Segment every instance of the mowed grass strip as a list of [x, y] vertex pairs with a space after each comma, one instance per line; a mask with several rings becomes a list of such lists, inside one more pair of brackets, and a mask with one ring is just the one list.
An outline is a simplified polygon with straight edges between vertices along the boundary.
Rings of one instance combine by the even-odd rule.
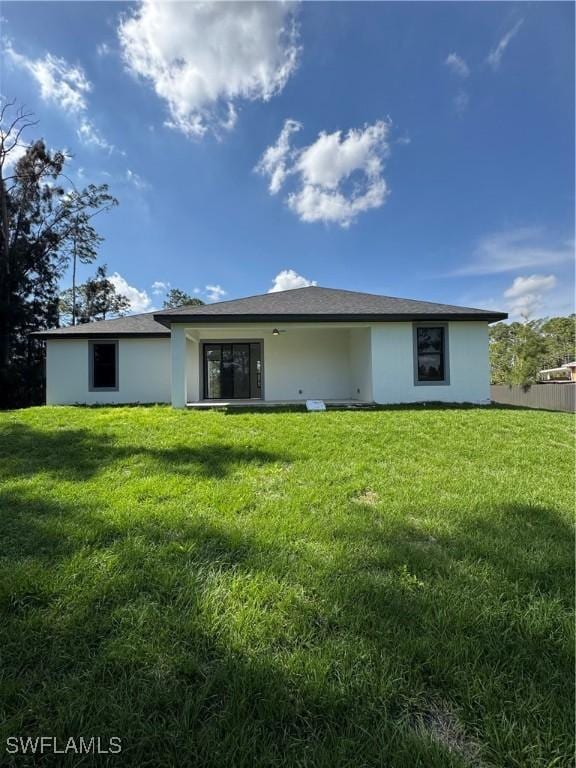
[[290, 413], [178, 412], [161, 406], [134, 408], [41, 408], [0, 415], [0, 764], [38, 765], [38, 758], [6, 755], [5, 738], [22, 735], [122, 737], [122, 756], [45, 757], [45, 765], [201, 766], [402, 767], [468, 766], [563, 767], [573, 764], [574, 688], [573, 661], [573, 421], [571, 415], [512, 409], [419, 407], [364, 412]]

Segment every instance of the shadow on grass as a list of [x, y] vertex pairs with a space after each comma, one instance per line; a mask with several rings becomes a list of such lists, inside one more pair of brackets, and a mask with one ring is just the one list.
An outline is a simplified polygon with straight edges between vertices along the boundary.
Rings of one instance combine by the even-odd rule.
[[50, 431], [38, 430], [26, 425], [8, 423], [0, 429], [0, 478], [32, 476], [45, 472], [56, 478], [74, 480], [85, 480], [97, 474], [111, 464], [141, 458], [151, 463], [151, 469], [191, 475], [219, 478], [244, 465], [252, 466], [278, 461], [289, 461], [289, 456], [247, 446], [239, 447], [222, 443], [202, 443], [196, 446], [186, 445], [172, 445], [168, 448], [148, 447], [144, 445], [121, 445], [114, 435], [98, 434], [89, 429], [59, 429]]
[[[138, 520], [123, 530], [102, 516], [91, 502], [55, 504], [23, 490], [0, 496], [3, 573], [3, 619], [0, 630], [4, 688], [1, 735], [27, 733], [120, 735], [124, 742], [122, 765], [167, 767], [182, 763], [198, 766], [403, 766], [524, 765], [570, 764], [573, 714], [572, 653], [566, 616], [572, 611], [573, 559], [571, 527], [554, 510], [521, 504], [487, 508], [454, 520], [445, 533], [432, 536], [408, 515], [383, 524], [381, 512], [368, 505], [352, 504], [348, 521], [310, 536], [309, 546], [274, 543], [255, 530], [188, 519], [167, 527], [161, 519]], [[94, 472], [106, 456], [123, 457], [77, 430], [72, 439], [82, 467], [77, 478]], [[439, 710], [461, 739], [414, 727]], [[178, 473], [188, 461], [197, 466], [195, 451], [182, 463], [178, 450], [153, 456]], [[204, 470], [212, 477], [242, 459], [226, 452]], [[45, 470], [46, 457], [57, 443], [45, 443], [35, 471]], [[21, 451], [31, 435], [18, 433]], [[276, 460], [250, 454], [249, 461]], [[478, 743], [478, 760], [467, 757]], [[83, 764], [104, 764], [100, 757]]]

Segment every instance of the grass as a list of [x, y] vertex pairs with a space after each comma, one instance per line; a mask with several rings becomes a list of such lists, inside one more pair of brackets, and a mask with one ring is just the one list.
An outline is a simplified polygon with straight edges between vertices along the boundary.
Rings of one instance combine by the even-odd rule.
[[[410, 408], [370, 412], [280, 413], [176, 412], [160, 406], [147, 408], [40, 408], [0, 414], [0, 762], [9, 765], [93, 765], [329, 768], [477, 766], [563, 768], [573, 764], [573, 424], [569, 414], [490, 408]], [[12, 757], [4, 752], [7, 736], [121, 736], [121, 756]]]

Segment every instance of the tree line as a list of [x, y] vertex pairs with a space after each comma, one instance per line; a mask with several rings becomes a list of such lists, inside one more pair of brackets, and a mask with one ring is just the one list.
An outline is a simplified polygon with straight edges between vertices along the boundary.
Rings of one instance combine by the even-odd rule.
[[571, 315], [509, 323], [498, 323], [490, 327], [490, 351], [491, 379], [493, 384], [504, 384], [529, 385], [537, 381], [539, 370], [557, 368], [575, 359], [576, 355], [575, 344], [576, 315]]
[[[125, 315], [131, 308], [128, 298], [119, 293], [108, 276], [106, 265], [98, 266], [95, 275], [81, 284], [76, 283], [78, 265], [96, 262], [103, 239], [96, 229], [97, 217], [115, 208], [119, 204], [106, 184], [90, 184], [79, 190], [66, 172], [70, 158], [62, 152], [49, 150], [42, 138], [28, 143], [23, 140], [24, 133], [38, 125], [30, 113], [16, 107], [14, 101], [5, 101], [0, 108], [0, 408], [10, 408], [42, 403], [44, 398], [44, 345], [29, 334], [36, 331]], [[164, 307], [174, 307], [189, 304], [203, 304], [201, 300], [173, 287], [166, 296]], [[61, 291], [60, 281], [70, 273], [71, 287]]]

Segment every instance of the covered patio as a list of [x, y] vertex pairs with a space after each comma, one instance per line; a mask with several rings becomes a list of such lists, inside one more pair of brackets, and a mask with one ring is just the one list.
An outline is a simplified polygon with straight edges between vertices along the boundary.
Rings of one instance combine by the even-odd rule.
[[290, 405], [302, 403], [309, 399], [320, 399], [337, 405], [373, 402], [371, 374], [371, 330], [369, 326], [336, 323], [324, 324], [287, 323], [279, 324], [221, 324], [199, 327], [183, 323], [171, 323], [171, 347], [172, 369], [171, 383], [172, 405], [176, 407], [202, 407], [234, 405]]

